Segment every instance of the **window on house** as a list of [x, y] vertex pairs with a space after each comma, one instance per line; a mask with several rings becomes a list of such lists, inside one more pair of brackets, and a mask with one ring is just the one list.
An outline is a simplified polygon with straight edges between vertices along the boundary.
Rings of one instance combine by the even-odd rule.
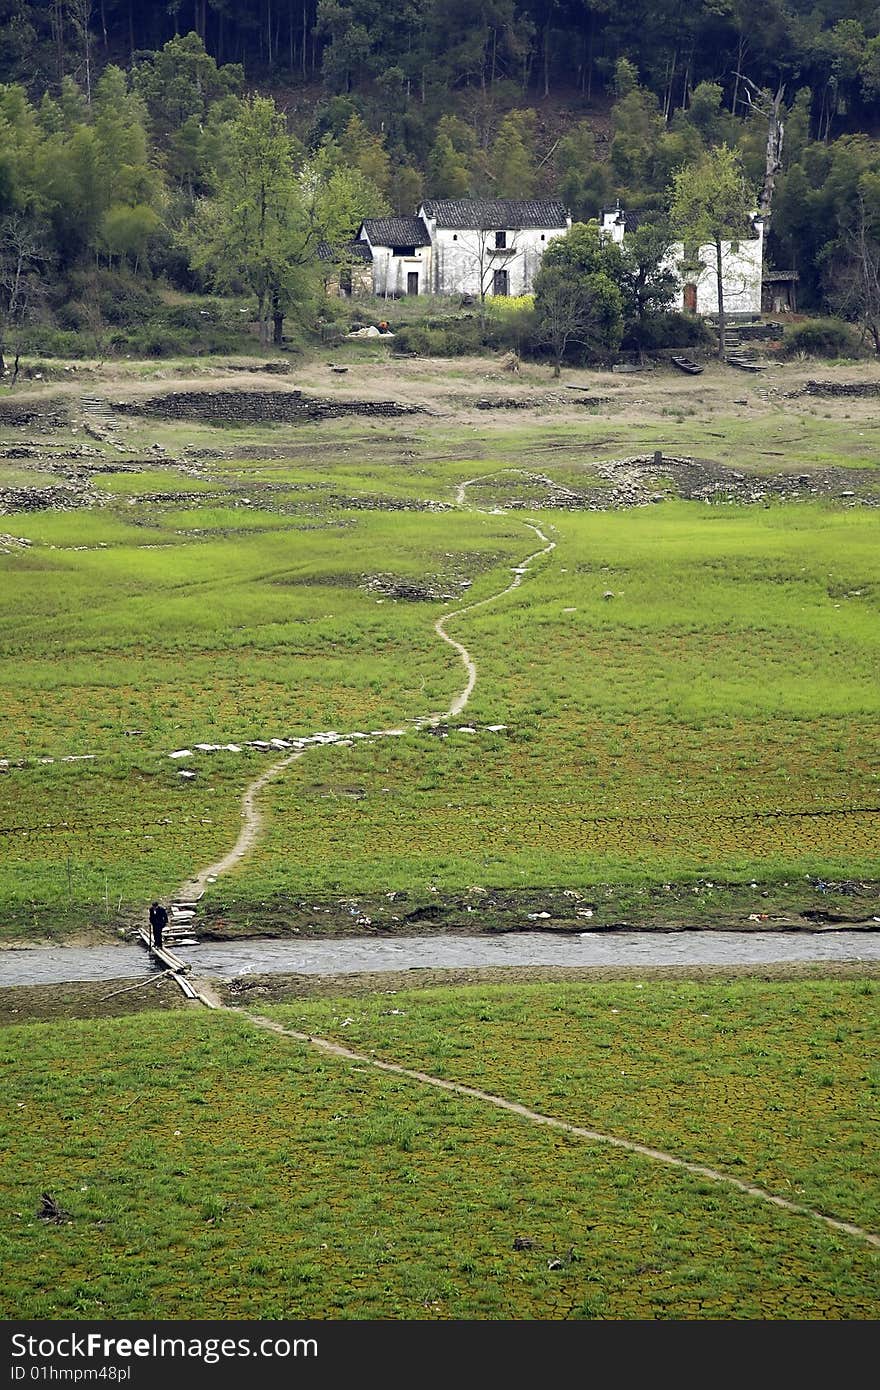
[[413, 256], [416, 254], [416, 250], [415, 246], [400, 245], [392, 247], [392, 256]]
[[495, 236], [495, 245], [496, 249], [506, 249], [507, 245], [507, 235], [506, 231], [496, 231]]
[[454, 233], [452, 239], [454, 240], [452, 241], [457, 241], [458, 238], [457, 233]]

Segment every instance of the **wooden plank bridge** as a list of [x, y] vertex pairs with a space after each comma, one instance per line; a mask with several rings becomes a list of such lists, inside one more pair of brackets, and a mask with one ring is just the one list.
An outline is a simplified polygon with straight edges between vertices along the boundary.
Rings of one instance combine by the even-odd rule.
[[162, 966], [163, 971], [171, 976], [187, 998], [201, 1003], [210, 1008], [220, 1007], [218, 1001], [207, 992], [205, 986], [198, 987], [190, 978], [191, 967], [171, 950], [171, 946], [195, 944], [197, 939], [193, 934], [193, 923], [196, 915], [197, 901], [174, 901], [170, 906], [168, 923], [162, 933], [162, 947], [154, 945], [151, 930], [145, 927], [138, 928], [138, 937], [153, 959]]

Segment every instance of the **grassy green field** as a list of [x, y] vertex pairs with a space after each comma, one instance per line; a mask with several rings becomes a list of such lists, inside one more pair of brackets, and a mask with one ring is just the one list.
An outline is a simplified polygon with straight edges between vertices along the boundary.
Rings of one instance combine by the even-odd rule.
[[[876, 509], [821, 495], [752, 505], [674, 501], [620, 510], [548, 509], [548, 482], [607, 494], [602, 461], [644, 450], [648, 441], [748, 469], [817, 474], [831, 461], [863, 473], [866, 498], [875, 486], [871, 405], [849, 404], [829, 422], [821, 403], [796, 401], [760, 422], [730, 407], [676, 421], [687, 400], [575, 417], [477, 418], [449, 400], [424, 419], [227, 428], [126, 417], [121, 472], [89, 465], [93, 506], [7, 516], [14, 543], [0, 548], [0, 702], [2, 709], [0, 932], [5, 939], [111, 932], [232, 846], [244, 787], [278, 755], [245, 747], [174, 761], [168, 753], [197, 745], [403, 727], [404, 737], [312, 750], [264, 793], [267, 832], [241, 867], [208, 890], [206, 910], [232, 927], [259, 928], [262, 912], [277, 925], [292, 902], [322, 895], [572, 889], [637, 907], [639, 894], [661, 890], [735, 895], [754, 882], [779, 905], [813, 902], [812, 880], [874, 880], [877, 860], [880, 549]], [[460, 723], [473, 722], [476, 734], [430, 737], [414, 721], [445, 710], [466, 681], [459, 657], [434, 634], [435, 618], [499, 593], [536, 542], [530, 518], [556, 543], [513, 591], [447, 623], [478, 664], [478, 682]], [[169, 457], [142, 461], [153, 440]], [[401, 584], [421, 590], [421, 597], [394, 597]], [[459, 485], [480, 478], [457, 506]]]
[[[4, 1094], [1, 1230], [4, 1275], [0, 1316], [21, 1319], [243, 1318], [540, 1319], [873, 1319], [878, 1308], [878, 1251], [862, 1238], [668, 1163], [559, 1130], [370, 1066], [373, 1056], [486, 1090], [530, 1109], [704, 1166], [826, 1216], [877, 1231], [877, 1152], [871, 1136], [877, 1088], [876, 981], [635, 982], [448, 989], [295, 1001], [270, 1011], [296, 1030], [339, 1040], [364, 1058], [350, 1061], [260, 1029], [234, 1014], [180, 1013], [8, 1027], [0, 1033]], [[36, 1216], [45, 1190], [70, 1217], [58, 1225]]]
[[[697, 385], [622, 378], [581, 381], [608, 403], [576, 411], [537, 369], [512, 383], [488, 363], [387, 362], [387, 349], [344, 344], [345, 390], [422, 404], [423, 415], [284, 426], [100, 416], [98, 447], [85, 454], [76, 409], [45, 432], [3, 422], [0, 431], [0, 944], [113, 939], [235, 843], [245, 787], [284, 755], [266, 744], [331, 730], [370, 737], [309, 749], [261, 792], [262, 830], [243, 862], [206, 888], [198, 929], [222, 934], [533, 928], [529, 911], [550, 908], [550, 927], [700, 925], [878, 917], [879, 561], [874, 401], [801, 399], [708, 369]], [[2, 990], [0, 1161], [0, 1315], [8, 1319], [874, 1320], [879, 1304], [877, 1153], [872, 1134], [878, 1079], [876, 969], [804, 967], [798, 978], [640, 976], [413, 988], [408, 980], [298, 994], [295, 980], [266, 991], [218, 987], [227, 1009], [193, 1011], [169, 982], [117, 996], [118, 985]], [[730, 470], [709, 502], [680, 500], [666, 474], [644, 470], [636, 507], [610, 463], [660, 449]], [[210, 363], [82, 369], [89, 390], [107, 397], [224, 380]], [[73, 489], [65, 508], [9, 507], [1, 490], [59, 483]], [[478, 667], [465, 711], [430, 728], [466, 686], [465, 666], [433, 628], [440, 615]], [[666, 1156], [671, 1162], [504, 1110], [488, 1097]], [[347, 1059], [249, 1021], [258, 1007], [275, 1025], [351, 1048]], [[512, 414], [475, 407], [479, 393], [531, 393], [531, 408]], [[377, 1068], [380, 1060], [487, 1093], [481, 1100]], [[313, 361], [298, 366], [295, 386], [324, 395], [340, 385]], [[67, 1215], [56, 1224], [37, 1215], [47, 1191]], [[541, 545], [537, 525], [554, 547], [517, 574]]]

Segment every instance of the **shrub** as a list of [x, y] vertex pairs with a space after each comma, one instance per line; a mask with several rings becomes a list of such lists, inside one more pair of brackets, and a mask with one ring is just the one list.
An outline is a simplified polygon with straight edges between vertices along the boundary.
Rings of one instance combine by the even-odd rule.
[[42, 326], [31, 326], [21, 330], [17, 337], [16, 347], [21, 353], [36, 354], [50, 358], [79, 359], [104, 356], [108, 348], [104, 339], [92, 333], [58, 329]]
[[674, 348], [708, 347], [714, 344], [715, 338], [704, 319], [695, 315], [671, 311], [653, 315], [647, 319], [640, 333], [638, 324], [631, 323], [627, 325], [621, 345], [624, 350], [635, 350], [639, 348], [639, 336], [643, 350]]
[[478, 353], [486, 344], [479, 320], [473, 319], [453, 319], [447, 320], [427, 320], [420, 323], [401, 325], [395, 332], [393, 347], [396, 352], [413, 352], [420, 355], [450, 357]]
[[853, 358], [863, 355], [863, 350], [856, 331], [844, 321], [833, 318], [816, 318], [799, 323], [786, 330], [782, 351], [788, 358], [802, 355], [832, 358], [846, 357]]

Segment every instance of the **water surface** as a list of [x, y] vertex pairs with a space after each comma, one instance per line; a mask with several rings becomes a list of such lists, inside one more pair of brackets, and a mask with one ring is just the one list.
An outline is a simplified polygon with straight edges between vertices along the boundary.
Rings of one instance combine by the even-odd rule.
[[[320, 975], [429, 969], [517, 966], [642, 966], [755, 965], [797, 962], [880, 962], [880, 932], [844, 931], [738, 933], [696, 930], [692, 931], [584, 933], [576, 936], [529, 932], [489, 936], [440, 935], [397, 939], [345, 938], [294, 940], [251, 940], [177, 947], [174, 952], [190, 966], [194, 975], [223, 980], [250, 974], [277, 973]], [[0, 986], [139, 978], [156, 969], [143, 946], [122, 944], [115, 946], [10, 949], [0, 952]]]

